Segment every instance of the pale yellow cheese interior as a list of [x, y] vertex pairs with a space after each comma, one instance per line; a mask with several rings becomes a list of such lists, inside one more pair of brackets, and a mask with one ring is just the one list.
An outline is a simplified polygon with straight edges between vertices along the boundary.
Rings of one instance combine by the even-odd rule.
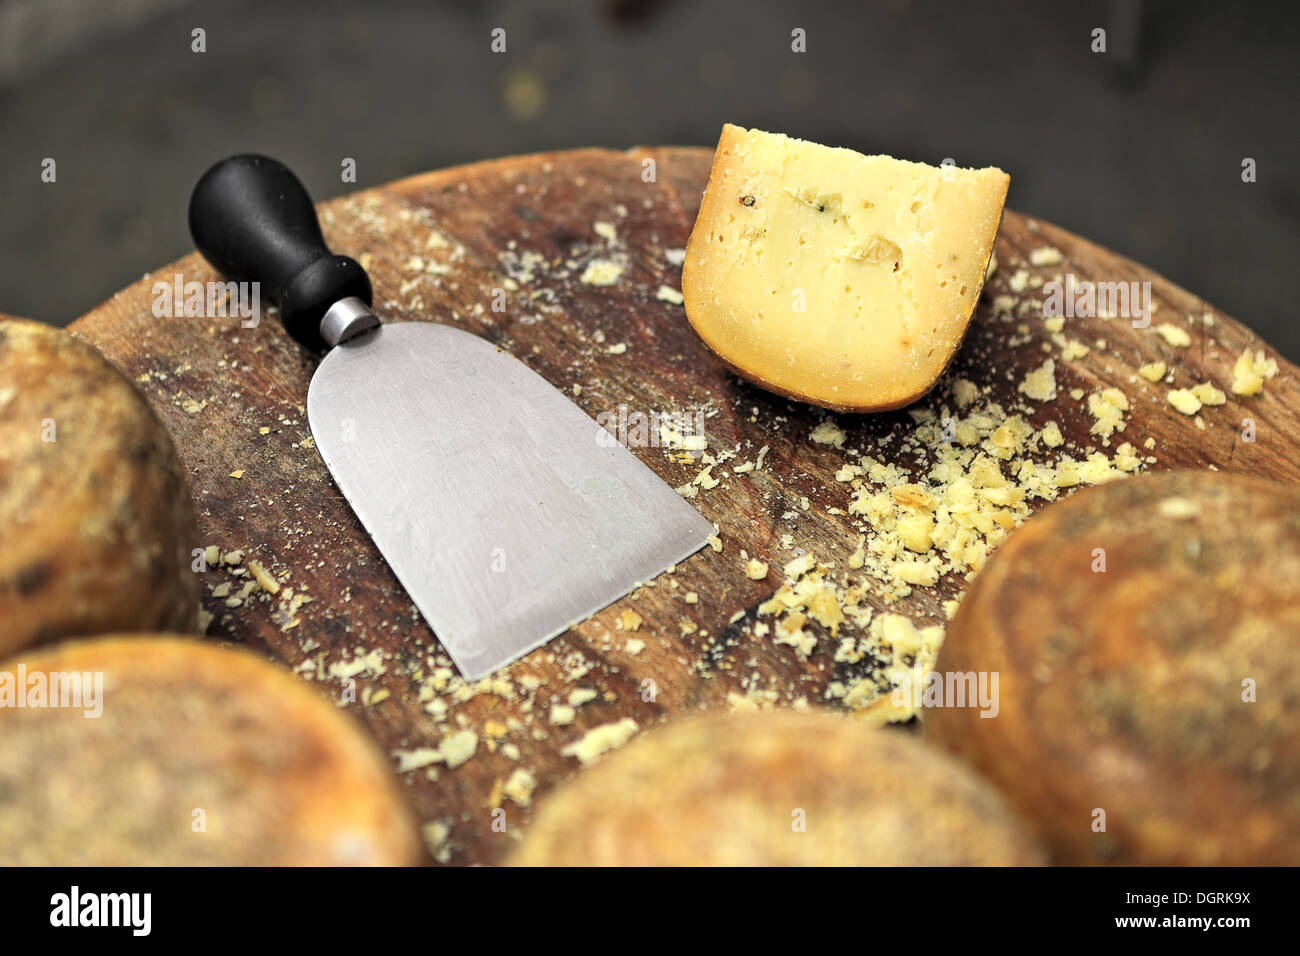
[[1002, 170], [928, 166], [725, 125], [708, 185], [684, 260], [682, 284], [688, 318], [709, 347], [742, 375], [775, 391], [830, 408], [864, 411], [900, 407], [923, 395], [935, 382], [960, 344], [982, 286], [1010, 179]]

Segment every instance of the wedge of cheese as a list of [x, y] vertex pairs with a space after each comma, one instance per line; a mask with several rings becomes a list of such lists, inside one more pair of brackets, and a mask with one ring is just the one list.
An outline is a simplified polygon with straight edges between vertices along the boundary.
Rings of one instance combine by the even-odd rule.
[[839, 411], [878, 411], [908, 405], [930, 390], [959, 347], [982, 288], [1009, 183], [1008, 175], [995, 167], [978, 170], [931, 166], [824, 146], [784, 136], [728, 125], [723, 128], [705, 195], [687, 249], [681, 282], [688, 318], [705, 343], [740, 375], [775, 392]]

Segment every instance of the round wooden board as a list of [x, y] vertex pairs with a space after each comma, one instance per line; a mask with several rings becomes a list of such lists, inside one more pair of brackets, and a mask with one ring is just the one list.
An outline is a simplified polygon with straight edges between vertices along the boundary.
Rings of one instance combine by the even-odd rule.
[[[499, 861], [529, 817], [527, 772], [536, 779], [535, 799], [581, 766], [562, 751], [592, 728], [631, 717], [641, 730], [688, 710], [728, 707], [728, 695], [756, 689], [819, 704], [831, 682], [852, 680], [859, 666], [834, 661], [835, 641], [824, 638], [810, 658], [751, 634], [756, 609], [779, 585], [779, 568], [801, 548], [841, 565], [858, 544], [857, 522], [845, 513], [853, 491], [834, 477], [847, 452], [809, 441], [824, 412], [759, 391], [726, 371], [693, 334], [681, 306], [657, 297], [661, 285], [680, 289], [676, 255], [686, 244], [711, 163], [711, 150], [645, 147], [624, 153], [593, 149], [506, 159], [429, 173], [325, 203], [321, 221], [332, 249], [364, 260], [375, 284], [377, 309], [387, 320], [449, 322], [483, 336], [526, 362], [593, 416], [624, 406], [641, 412], [705, 409], [710, 453], [738, 452], [692, 503], [718, 527], [724, 550], [705, 549], [676, 568], [676, 589], [661, 577], [477, 687], [466, 688], [336, 489], [311, 442], [303, 404], [316, 359], [291, 340], [273, 318], [245, 329], [238, 318], [161, 318], [154, 315], [155, 281], [218, 279], [195, 253], [144, 278], [75, 323], [74, 332], [96, 345], [139, 383], [171, 430], [189, 473], [205, 545], [243, 552], [244, 563], [204, 571], [210, 637], [261, 646], [365, 719], [384, 748], [422, 764], [449, 734], [468, 729], [479, 738], [472, 758], [452, 769], [438, 762], [402, 773], [438, 860], [458, 863]], [[1035, 426], [1056, 419], [1068, 444], [1098, 446], [1085, 402], [1069, 400], [1068, 390], [1118, 386], [1131, 398], [1125, 440], [1159, 459], [1149, 468], [1217, 467], [1300, 481], [1297, 371], [1242, 325], [1142, 267], [1051, 226], [1007, 211], [996, 245], [998, 263], [954, 368], [1009, 408], [1023, 406]], [[1079, 281], [1150, 281], [1159, 310], [1152, 325], [1170, 321], [1190, 331], [1191, 347], [1179, 348], [1123, 319], [1070, 319], [1066, 334], [1092, 347], [1085, 357], [1062, 363], [1031, 288], [1024, 315], [998, 315], [991, 304], [1018, 269], [1046, 280], [1071, 272]], [[1165, 402], [1168, 386], [1145, 383], [1135, 369], [1158, 358], [1171, 364], [1178, 388], [1209, 380], [1228, 390], [1236, 357], [1247, 347], [1266, 350], [1282, 369], [1262, 395], [1203, 410], [1204, 430]], [[850, 448], [884, 459], [913, 420], [902, 411], [872, 416], [835, 415]], [[922, 624], [944, 622], [941, 604], [964, 586], [958, 574], [888, 606]], [[1051, 353], [1062, 398], [1048, 404], [1027, 403], [1016, 385]], [[694, 479], [702, 465], [648, 446], [634, 451], [667, 482], [678, 487]], [[603, 288], [581, 282], [586, 263], [611, 258], [626, 266], [618, 282]], [[279, 594], [258, 589], [236, 605], [250, 558], [279, 579]], [[577, 686], [597, 692], [569, 724], [553, 724], [547, 716]], [[747, 578], [741, 551], [772, 563], [766, 581]], [[1060, 249], [1064, 261], [1040, 269], [1028, 264], [1032, 249]], [[755, 457], [768, 446], [762, 469], [733, 475], [730, 466]], [[627, 609], [644, 620], [634, 635], [619, 626]], [[1254, 419], [1258, 441], [1241, 441], [1242, 420]], [[942, 387], [918, 407], [940, 407]]]

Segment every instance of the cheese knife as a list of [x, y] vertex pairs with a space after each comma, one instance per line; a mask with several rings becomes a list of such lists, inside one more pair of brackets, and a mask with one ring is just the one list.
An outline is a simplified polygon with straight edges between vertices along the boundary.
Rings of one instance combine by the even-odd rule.
[[713, 527], [646, 465], [533, 370], [483, 338], [449, 325], [420, 322], [383, 323], [373, 312], [371, 282], [359, 262], [328, 250], [308, 192], [288, 168], [267, 156], [239, 155], [220, 161], [202, 176], [191, 195], [188, 224], [198, 250], [230, 280], [261, 283], [261, 296], [277, 304], [285, 331], [308, 349], [326, 351], [311, 380], [305, 404], [315, 445], [340, 490], [411, 599], [465, 678], [479, 680], [588, 617], [701, 548]]

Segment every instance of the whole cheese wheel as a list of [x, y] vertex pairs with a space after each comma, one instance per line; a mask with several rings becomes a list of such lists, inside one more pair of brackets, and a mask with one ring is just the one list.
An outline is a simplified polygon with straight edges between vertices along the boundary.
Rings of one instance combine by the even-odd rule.
[[30, 644], [51, 639], [113, 631], [196, 630], [200, 581], [191, 568], [191, 551], [199, 545], [189, 491], [169, 435], [148, 404], [125, 376], [93, 349], [58, 329], [27, 321], [0, 321], [0, 541], [0, 658]]
[[[357, 724], [288, 671], [247, 652], [164, 635], [106, 637], [52, 646], [0, 666], [0, 865], [399, 865], [420, 862], [423, 852], [415, 821], [383, 757]], [[73, 675], [80, 675], [82, 696], [63, 695]], [[46, 706], [33, 706], [37, 686], [46, 687]], [[102, 689], [94, 694], [94, 675], [102, 675]], [[57, 698], [70, 706], [49, 706]]]
[[1184, 865], [1294, 864], [1300, 861], [1300, 577], [1300, 489], [1246, 476], [1204, 472], [1177, 472], [1131, 478], [1086, 490], [1046, 509], [1015, 532], [973, 582], [949, 628], [936, 673], [996, 672], [999, 676], [998, 710], [993, 720], [968, 707], [939, 707], [924, 711], [927, 733], [990, 777], [1041, 832], [1059, 862]]
[[1038, 864], [1040, 852], [992, 788], [946, 756], [902, 732], [870, 728], [848, 718], [827, 713], [763, 711], [690, 719], [655, 731], [606, 758], [545, 800], [510, 863], [514, 865], [891, 865]]
[[958, 349], [982, 289], [1010, 180], [1002, 170], [929, 166], [727, 125], [722, 130], [708, 184], [683, 263], [682, 286], [686, 315], [705, 343], [737, 373], [772, 391], [831, 409], [875, 412], [910, 404], [931, 388]]

